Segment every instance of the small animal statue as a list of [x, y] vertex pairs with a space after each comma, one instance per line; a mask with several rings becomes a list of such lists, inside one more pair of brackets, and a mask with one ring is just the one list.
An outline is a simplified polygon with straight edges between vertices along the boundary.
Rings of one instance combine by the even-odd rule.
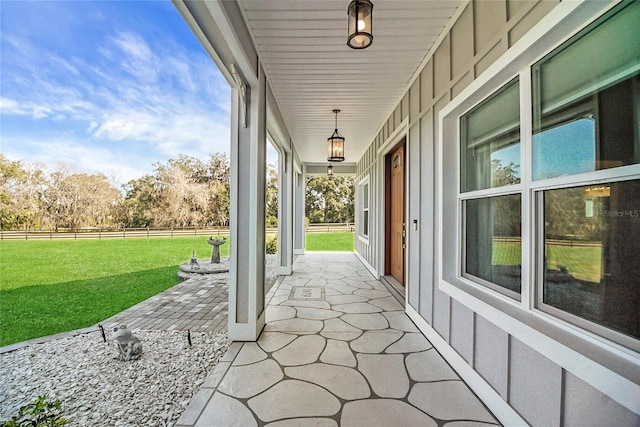
[[117, 357], [118, 360], [125, 361], [136, 360], [140, 358], [142, 354], [142, 344], [139, 339], [132, 334], [130, 329], [128, 329], [126, 325], [122, 325], [113, 329], [112, 337], [115, 343], [119, 353]]

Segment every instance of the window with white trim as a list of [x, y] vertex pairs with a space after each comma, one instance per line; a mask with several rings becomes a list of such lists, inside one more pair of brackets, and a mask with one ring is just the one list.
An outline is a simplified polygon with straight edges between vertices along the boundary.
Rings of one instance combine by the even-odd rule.
[[532, 184], [536, 213], [539, 219], [536, 231], [538, 284], [536, 305], [542, 310], [597, 332], [613, 336], [609, 330], [621, 335], [619, 340], [624, 344], [626, 337], [640, 338], [640, 193], [640, 177], [637, 166], [640, 160], [640, 4], [634, 1], [630, 6], [615, 9], [576, 35], [532, 66], [533, 125], [532, 148]]
[[518, 80], [514, 80], [465, 115], [461, 117], [461, 199], [464, 220], [463, 265], [463, 276], [517, 299], [521, 289], [521, 266], [522, 262], [521, 237], [521, 214], [520, 141], [519, 88]]
[[362, 181], [360, 183], [361, 214], [360, 219], [361, 219], [360, 234], [363, 238], [368, 238], [369, 234], [369, 176]]
[[[459, 180], [458, 205], [461, 214], [458, 226], [461, 232], [459, 273], [461, 278], [518, 300], [524, 295], [532, 295], [534, 300], [521, 303], [524, 309], [537, 309], [636, 350], [640, 348], [640, 167], [640, 2], [625, 2], [608, 12], [521, 73], [519, 79], [513, 80], [467, 112], [459, 116]], [[523, 263], [532, 278], [522, 276]]]

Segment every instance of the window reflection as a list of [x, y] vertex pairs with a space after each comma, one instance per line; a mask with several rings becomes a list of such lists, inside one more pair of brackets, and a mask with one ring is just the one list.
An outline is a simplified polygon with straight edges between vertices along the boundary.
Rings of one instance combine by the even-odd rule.
[[596, 159], [595, 146], [595, 124], [593, 119], [587, 118], [581, 118], [545, 130], [533, 136], [533, 176], [535, 180], [551, 178], [559, 176], [588, 172], [595, 170]]
[[465, 201], [465, 220], [466, 224], [465, 243], [465, 273], [485, 281], [491, 286], [495, 285], [503, 289], [519, 294], [521, 289], [521, 196], [519, 194], [479, 199], [473, 199]]
[[461, 118], [462, 140], [462, 191], [466, 192], [520, 183], [520, 137], [519, 114], [519, 86], [517, 80], [508, 84], [494, 95]]
[[532, 66], [533, 106], [533, 178], [537, 180], [607, 169], [640, 163], [640, 58], [637, 47], [640, 34], [638, 2], [630, 2], [628, 6], [619, 9], [608, 19], [567, 42]]
[[589, 320], [635, 337], [640, 337], [640, 226], [640, 180], [589, 186], [544, 191], [544, 274], [543, 303], [581, 318]]

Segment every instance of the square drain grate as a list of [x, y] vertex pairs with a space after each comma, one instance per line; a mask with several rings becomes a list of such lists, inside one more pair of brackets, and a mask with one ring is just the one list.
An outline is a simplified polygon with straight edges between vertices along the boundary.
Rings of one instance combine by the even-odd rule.
[[291, 291], [290, 295], [288, 299], [296, 301], [325, 301], [325, 291], [324, 287], [314, 287], [294, 286]]

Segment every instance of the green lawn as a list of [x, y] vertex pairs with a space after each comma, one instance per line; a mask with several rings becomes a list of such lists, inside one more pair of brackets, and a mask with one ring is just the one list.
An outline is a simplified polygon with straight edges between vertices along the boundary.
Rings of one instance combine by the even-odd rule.
[[[177, 267], [180, 263], [188, 261], [194, 249], [199, 258], [210, 258], [212, 247], [206, 243], [206, 237], [189, 237], [138, 239], [25, 241], [0, 241], [0, 346], [42, 336], [90, 326], [158, 293], [176, 284]], [[229, 244], [221, 246], [221, 256], [228, 256]]]
[[306, 233], [305, 238], [306, 239], [305, 246], [305, 251], [341, 251], [354, 252], [354, 232], [334, 232], [332, 233]]
[[[595, 283], [599, 283], [601, 279], [602, 269], [602, 248], [598, 246], [572, 246], [564, 244], [547, 244], [545, 247], [546, 251], [545, 255], [548, 269], [560, 270], [562, 266], [576, 279]], [[494, 241], [493, 246], [492, 263], [495, 265], [521, 265], [521, 244], [518, 242], [500, 241]]]
[[[0, 241], [0, 346], [38, 337], [91, 326], [175, 285], [178, 265], [189, 260], [194, 249], [199, 259], [211, 257], [212, 248], [202, 236], [186, 237], [139, 239], [13, 241]], [[306, 235], [307, 251], [354, 251], [354, 233], [337, 233], [312, 233]], [[228, 257], [229, 243], [221, 246], [221, 256]]]
[[547, 244], [546, 247], [547, 268], [560, 270], [562, 266], [576, 279], [594, 283], [600, 283], [602, 274], [602, 247], [576, 246], [572, 247], [564, 245]]
[[521, 265], [521, 244], [517, 242], [510, 242], [494, 241], [493, 243], [492, 264], [497, 265]]

